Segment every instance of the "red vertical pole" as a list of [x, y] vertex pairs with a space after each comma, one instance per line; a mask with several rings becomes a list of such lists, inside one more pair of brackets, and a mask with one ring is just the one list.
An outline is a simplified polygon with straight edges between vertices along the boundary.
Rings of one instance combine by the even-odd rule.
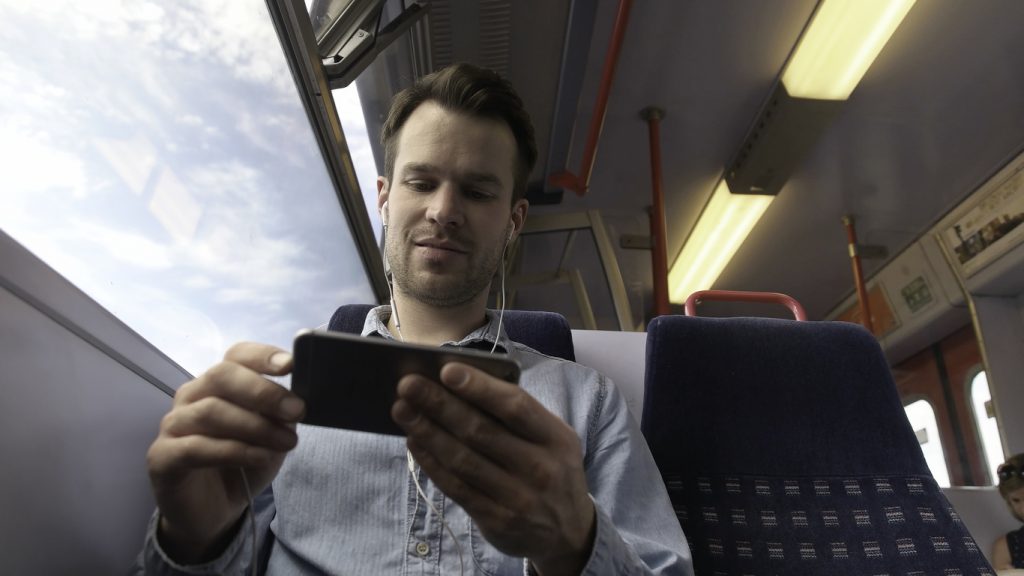
[[867, 292], [862, 270], [853, 218], [850, 214], [841, 218], [847, 233], [849, 252], [851, 259], [861, 318], [863, 324], [868, 331], [874, 333], [873, 324]]
[[668, 292], [666, 230], [664, 211], [664, 196], [662, 186], [662, 173], [660, 143], [660, 121], [665, 115], [664, 110], [652, 106], [641, 110], [641, 117], [648, 122], [652, 180], [652, 206], [650, 212], [650, 223], [653, 281], [654, 311], [655, 315], [670, 315], [669, 299]]
[[629, 19], [629, 14], [634, 0], [620, 0], [604, 65], [585, 146], [579, 175], [575, 175], [568, 170], [550, 175], [548, 183], [575, 191], [578, 196], [584, 196], [588, 189], [597, 152], [598, 143], [603, 127], [610, 92]]

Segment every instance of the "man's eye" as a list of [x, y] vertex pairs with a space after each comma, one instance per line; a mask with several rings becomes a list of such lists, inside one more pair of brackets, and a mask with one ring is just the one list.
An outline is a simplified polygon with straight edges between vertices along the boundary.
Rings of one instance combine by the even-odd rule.
[[406, 185], [410, 188], [417, 191], [430, 191], [433, 187], [433, 183], [428, 181], [418, 180], [411, 181], [407, 181]]

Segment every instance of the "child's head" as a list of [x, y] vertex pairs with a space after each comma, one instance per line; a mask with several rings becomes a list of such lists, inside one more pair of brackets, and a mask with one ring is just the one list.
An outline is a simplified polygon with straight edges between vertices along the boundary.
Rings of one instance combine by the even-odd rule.
[[1019, 520], [1024, 522], [1024, 452], [1011, 457], [997, 468], [998, 481], [998, 488], [1000, 493], [1006, 501], [1013, 515]]

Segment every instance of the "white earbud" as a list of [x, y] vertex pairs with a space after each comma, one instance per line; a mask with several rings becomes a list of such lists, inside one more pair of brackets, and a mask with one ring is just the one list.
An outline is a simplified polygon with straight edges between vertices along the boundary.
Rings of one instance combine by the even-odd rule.
[[[388, 203], [386, 200], [381, 207], [380, 215], [382, 219], [383, 235], [382, 239], [384, 243], [383, 252], [383, 263], [385, 276], [389, 276], [390, 272], [390, 265], [387, 252], [387, 239], [389, 215], [388, 208]], [[388, 281], [389, 293], [391, 289], [390, 280]]]
[[512, 221], [511, 224], [511, 229], [507, 239], [506, 244], [510, 243], [516, 230], [516, 226], [514, 221]]

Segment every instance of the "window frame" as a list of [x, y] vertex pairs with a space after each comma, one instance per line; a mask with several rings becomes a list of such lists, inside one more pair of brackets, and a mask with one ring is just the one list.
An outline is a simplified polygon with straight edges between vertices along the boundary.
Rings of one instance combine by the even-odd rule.
[[266, 5], [308, 119], [332, 184], [344, 214], [378, 304], [388, 302], [388, 291], [382, 257], [361, 192], [348, 146], [319, 53], [309, 14], [302, 0], [266, 0]]

